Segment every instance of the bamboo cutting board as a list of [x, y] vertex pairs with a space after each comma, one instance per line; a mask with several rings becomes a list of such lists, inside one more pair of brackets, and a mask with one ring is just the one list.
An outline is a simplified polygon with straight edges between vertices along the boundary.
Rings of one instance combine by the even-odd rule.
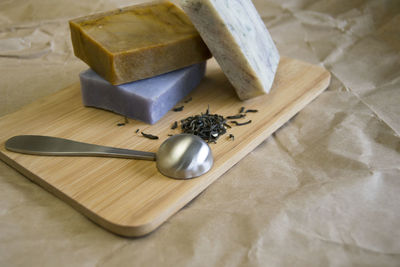
[[[114, 233], [125, 236], [139, 236], [150, 233], [191, 200], [315, 98], [330, 84], [330, 74], [325, 69], [289, 58], [282, 58], [278, 69], [273, 88], [270, 94], [243, 102], [238, 100], [233, 89], [213, 59], [208, 66], [206, 76], [199, 87], [190, 95], [193, 101], [183, 104], [186, 108], [181, 112], [170, 112], [160, 121], [154, 125], [148, 125], [131, 119], [125, 126], [116, 126], [124, 121], [122, 116], [103, 110], [82, 106], [79, 84], [75, 84], [56, 93], [27, 106], [16, 112], [0, 118], [0, 158], [30, 179], [68, 203], [93, 221]], [[91, 157], [60, 157], [25, 155], [5, 150], [4, 144], [7, 139], [15, 135], [29, 134], [54, 136], [101, 145], [156, 152], [160, 144], [171, 134], [179, 133], [179, 129], [173, 130], [169, 129], [173, 122], [206, 111], [208, 104], [211, 113], [215, 113], [225, 116], [236, 115], [242, 106], [251, 109], [259, 109], [258, 113], [249, 113], [243, 121], [252, 120], [251, 124], [243, 126], [234, 126], [214, 144], [210, 144], [215, 160], [212, 170], [201, 177], [189, 180], [176, 180], [165, 177], [157, 172], [155, 162], [124, 159]], [[159, 136], [160, 140], [149, 140], [136, 133], [136, 129]], [[234, 134], [235, 140], [228, 138], [229, 134]]]

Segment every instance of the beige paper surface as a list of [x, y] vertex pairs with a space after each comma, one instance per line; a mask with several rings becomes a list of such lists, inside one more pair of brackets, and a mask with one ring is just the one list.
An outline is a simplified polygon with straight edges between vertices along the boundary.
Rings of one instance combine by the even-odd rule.
[[[363, 0], [296, 0], [290, 1], [268, 0], [254, 0], [256, 5], [282, 54], [324, 66], [332, 72], [333, 79], [330, 88], [183, 209], [150, 235], [135, 240], [116, 236], [95, 225], [63, 202], [31, 182], [0, 161], [0, 266], [351, 266], [400, 266], [400, 25], [400, 2], [396, 0], [389, 1]], [[78, 81], [78, 73], [86, 67], [72, 53], [67, 21], [72, 18], [144, 1], [101, 0], [73, 1], [49, 0], [0, 0], [0, 115], [8, 114], [37, 99]]]

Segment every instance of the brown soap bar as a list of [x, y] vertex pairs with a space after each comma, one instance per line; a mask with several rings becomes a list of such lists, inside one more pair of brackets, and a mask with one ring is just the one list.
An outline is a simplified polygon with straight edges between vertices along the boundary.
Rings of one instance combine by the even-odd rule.
[[204, 61], [211, 57], [210, 52], [191, 22], [183, 11], [170, 2], [166, 1], [157, 1], [88, 16], [70, 21], [71, 37], [75, 55], [81, 59], [106, 80], [115, 85], [151, 77]]

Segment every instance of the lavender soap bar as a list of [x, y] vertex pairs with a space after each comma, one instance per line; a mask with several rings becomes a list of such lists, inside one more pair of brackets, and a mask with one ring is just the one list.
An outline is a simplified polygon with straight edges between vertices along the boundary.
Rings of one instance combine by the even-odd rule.
[[107, 81], [90, 69], [80, 73], [82, 96], [84, 105], [112, 111], [130, 118], [135, 119], [151, 124], [153, 124], [159, 120], [181, 100], [191, 92], [195, 88], [198, 86], [205, 74], [206, 62], [203, 62], [184, 68], [150, 78], [120, 85], [113, 85]]
[[188, 15], [227, 77], [235, 88], [237, 94], [241, 100], [252, 98], [269, 92], [273, 83], [280, 57], [277, 49], [267, 29], [259, 15], [251, 0], [181, 0], [182, 7]]

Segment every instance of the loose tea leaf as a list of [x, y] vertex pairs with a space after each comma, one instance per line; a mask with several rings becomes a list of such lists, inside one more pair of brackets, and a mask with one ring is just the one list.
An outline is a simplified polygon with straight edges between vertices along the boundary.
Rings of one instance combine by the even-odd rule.
[[154, 135], [143, 133], [145, 132], [141, 132], [142, 135], [147, 138], [150, 139], [154, 140], [159, 139], [159, 137]]
[[224, 122], [224, 126], [228, 128], [232, 128], [229, 124], [225, 123]]
[[181, 107], [177, 107], [172, 110], [175, 112], [179, 112], [183, 110], [184, 108], [184, 106], [179, 106]]
[[193, 134], [196, 135], [210, 143], [211, 142], [215, 143], [218, 138], [222, 135], [226, 133], [226, 129], [225, 127], [226, 123], [226, 119], [222, 116], [217, 114], [210, 114], [208, 106], [205, 114], [201, 113], [200, 115], [191, 116], [182, 120], [181, 121], [181, 128], [183, 133]]
[[124, 120], [124, 122], [116, 124], [118, 125], [116, 126], [124, 126], [129, 123], [128, 119], [125, 115]]
[[236, 121], [231, 121], [231, 123], [233, 123], [237, 126], [241, 126], [249, 124], [253, 121], [250, 120], [249, 121], [241, 123], [240, 123]]
[[234, 135], [232, 134], [230, 134], [228, 138], [231, 139], [232, 139], [233, 142], [234, 139]]
[[238, 119], [243, 118], [247, 115], [243, 114], [237, 114], [239, 115], [228, 116], [225, 118], [230, 119]]
[[192, 97], [188, 98], [188, 99], [183, 102], [185, 103], [190, 103], [188, 102], [192, 101]]
[[255, 113], [259, 111], [255, 109], [254, 109], [249, 109], [244, 112], [246, 113]]
[[171, 129], [176, 129], [178, 127], [178, 123], [176, 120], [173, 125], [172, 124]]
[[141, 130], [139, 129], [138, 129], [134, 132], [137, 133]]
[[241, 107], [239, 111], [239, 113], [243, 113], [245, 109], [245, 107]]

